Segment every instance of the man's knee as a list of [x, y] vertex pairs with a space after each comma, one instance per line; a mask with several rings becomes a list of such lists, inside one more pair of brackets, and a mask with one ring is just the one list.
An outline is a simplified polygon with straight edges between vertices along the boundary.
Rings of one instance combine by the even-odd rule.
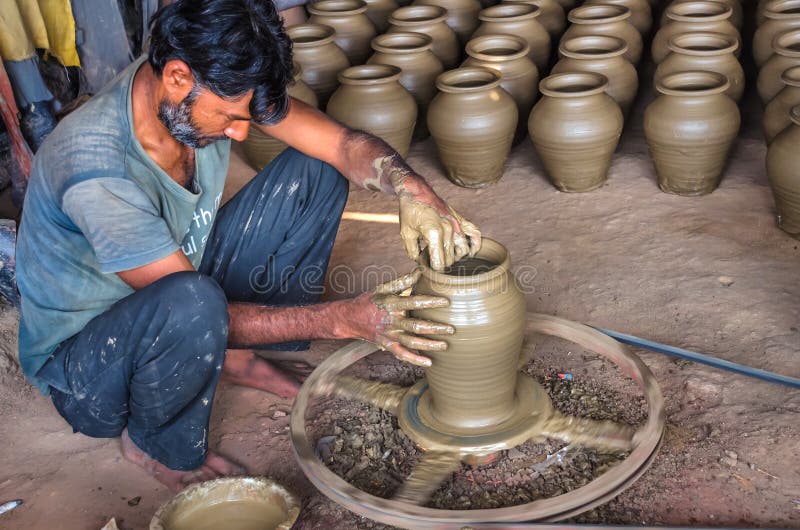
[[[293, 194], [299, 185], [297, 178], [302, 177], [308, 180], [307, 185], [309, 189], [319, 191], [320, 195], [344, 207], [348, 195], [349, 183], [345, 177], [333, 166], [316, 158], [307, 155], [289, 146], [273, 161], [280, 176], [287, 180], [287, 186], [286, 193]], [[267, 171], [268, 167], [261, 171]]]

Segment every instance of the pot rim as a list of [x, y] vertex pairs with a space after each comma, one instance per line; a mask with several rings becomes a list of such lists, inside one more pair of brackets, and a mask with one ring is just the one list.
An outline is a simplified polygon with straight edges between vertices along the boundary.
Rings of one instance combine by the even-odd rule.
[[[316, 47], [334, 42], [335, 36], [335, 29], [327, 25], [315, 23], [304, 23], [291, 26], [285, 30], [291, 41], [294, 48]], [[320, 37], [316, 40], [303, 42], [294, 41], [298, 37], [316, 37]]]
[[[735, 53], [739, 45], [738, 41], [729, 35], [719, 32], [689, 32], [687, 33], [678, 33], [670, 38], [667, 46], [670, 51], [686, 55], [695, 56], [712, 56]], [[700, 41], [703, 39], [715, 39], [720, 43], [719, 47], [711, 49], [695, 49], [687, 47], [687, 43], [682, 43], [679, 41]]]
[[788, 45], [791, 44], [800, 45], [800, 29], [793, 29], [781, 33], [775, 36], [772, 43], [772, 46], [776, 54], [788, 57], [800, 57], [800, 46], [795, 49], [789, 48]]
[[[712, 22], [717, 21], [730, 20], [734, 9], [729, 5], [721, 2], [706, 0], [693, 0], [670, 5], [666, 11], [666, 16], [669, 20], [677, 22]], [[700, 10], [701, 8], [705, 8], [709, 10], [707, 13], [702, 11], [693, 13], [694, 9]]]
[[[519, 59], [527, 56], [530, 50], [530, 46], [526, 40], [516, 35], [500, 34], [491, 34], [473, 38], [466, 43], [465, 50], [467, 55], [478, 60], [489, 62], [505, 62]], [[503, 54], [493, 54], [485, 53], [485, 50], [496, 49], [488, 46], [482, 48], [483, 50], [476, 49], [486, 43], [499, 41], [505, 41], [512, 44], [507, 45], [516, 49], [513, 53]]]
[[790, 118], [792, 122], [796, 125], [800, 126], [800, 105], [796, 105], [790, 109]]
[[[436, 86], [441, 92], [456, 93], [467, 93], [493, 89], [500, 86], [501, 80], [501, 74], [496, 70], [481, 66], [471, 66], [467, 67], [461, 67], [444, 72], [436, 77]], [[470, 78], [483, 83], [470, 86], [457, 86], [454, 83], [460, 80], [470, 80]]]
[[489, 7], [484, 9], [479, 12], [478, 19], [484, 22], [502, 22], [534, 19], [541, 15], [541, 8], [533, 4], [508, 2]]
[[374, 63], [348, 67], [340, 72], [337, 76], [338, 81], [342, 84], [354, 86], [371, 86], [384, 84], [394, 82], [399, 82], [402, 70], [396, 66]]
[[[628, 45], [626, 41], [618, 37], [607, 35], [585, 35], [568, 39], [562, 42], [559, 46], [559, 53], [565, 57], [577, 59], [608, 59], [624, 55], [629, 49]], [[584, 49], [588, 48], [591, 50], [601, 49], [605, 51], [598, 53], [594, 53], [594, 51], [581, 51], [581, 49], [569, 49], [571, 43], [578, 45], [585, 44]], [[603, 47], [601, 43], [605, 43], [608, 46]], [[594, 46], [589, 43], [597, 43]]]
[[[392, 12], [388, 20], [390, 25], [399, 26], [417, 26], [425, 24], [431, 24], [444, 23], [447, 17], [447, 10], [441, 6], [429, 5], [410, 5], [396, 9]], [[429, 11], [430, 17], [428, 18], [421, 14], [414, 17], [413, 12], [425, 13]], [[399, 18], [408, 15], [410, 18]]]
[[800, 66], [796, 65], [788, 68], [783, 71], [781, 75], [781, 79], [784, 84], [789, 86], [796, 87], [800, 87]]
[[[604, 93], [608, 86], [609, 82], [607, 76], [593, 72], [565, 72], [558, 74], [554, 74], [544, 78], [539, 85], [540, 92], [544, 95], [551, 97], [566, 98], [572, 98], [585, 97]], [[570, 81], [576, 82], [581, 82], [589, 87], [582, 90], [570, 91], [563, 90], [562, 87], [570, 86]]]
[[[355, 15], [367, 12], [367, 4], [362, 0], [320, 0], [307, 6], [308, 11], [313, 15], [324, 16]], [[336, 9], [336, 5], [341, 8]]]
[[[408, 54], [421, 53], [432, 49], [433, 39], [427, 34], [415, 32], [404, 31], [400, 32], [384, 33], [373, 38], [370, 43], [372, 48], [375, 52], [390, 54]], [[408, 43], [406, 46], [400, 45], [404, 41]]]
[[[585, 5], [572, 9], [568, 14], [568, 19], [571, 23], [578, 24], [595, 24], [617, 22], [626, 20], [630, 18], [632, 14], [629, 8], [621, 5], [603, 4], [594, 4], [592, 5]], [[591, 16], [592, 11], [598, 13], [606, 12], [606, 16]]]
[[[696, 70], [689, 70], [687, 71], [677, 72], [664, 76], [656, 82], [656, 90], [661, 94], [678, 97], [702, 97], [725, 93], [730, 88], [730, 82], [727, 76], [716, 72]], [[691, 87], [704, 82], [707, 84], [697, 89]], [[694, 81], [694, 85], [690, 84]]]
[[[789, 19], [800, 18], [800, 0], [771, 0], [765, 4], [765, 6], [763, 14], [765, 18], [778, 20], [783, 19]], [[780, 8], [787, 5], [793, 7], [788, 7], [788, 9], [795, 9], [798, 11], [791, 13], [785, 11], [781, 11]]]
[[[498, 242], [487, 237], [482, 237], [481, 242], [481, 248], [474, 256], [484, 259], [486, 251], [499, 251], [503, 256], [499, 263], [493, 262], [496, 266], [488, 271], [476, 275], [468, 276], [463, 276], [449, 275], [431, 268], [426, 262], [427, 251], [423, 252], [418, 259], [417, 263], [424, 276], [433, 282], [449, 286], [462, 286], [485, 282], [493, 280], [510, 272], [510, 254], [505, 246]], [[484, 252], [484, 256], [480, 255]]]

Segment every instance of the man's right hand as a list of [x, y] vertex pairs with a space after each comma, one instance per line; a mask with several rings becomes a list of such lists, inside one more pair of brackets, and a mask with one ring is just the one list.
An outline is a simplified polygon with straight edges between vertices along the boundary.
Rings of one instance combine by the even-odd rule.
[[367, 340], [392, 353], [399, 359], [425, 368], [431, 365], [430, 358], [415, 353], [411, 350], [430, 351], [442, 351], [447, 349], [447, 342], [420, 337], [416, 334], [437, 335], [452, 335], [455, 331], [452, 326], [420, 319], [415, 319], [407, 316], [407, 311], [421, 309], [445, 307], [449, 305], [449, 301], [442, 297], [419, 295], [401, 295], [418, 281], [422, 271], [415, 271], [378, 287], [374, 291], [365, 293], [351, 300], [346, 317], [349, 322], [351, 336]]

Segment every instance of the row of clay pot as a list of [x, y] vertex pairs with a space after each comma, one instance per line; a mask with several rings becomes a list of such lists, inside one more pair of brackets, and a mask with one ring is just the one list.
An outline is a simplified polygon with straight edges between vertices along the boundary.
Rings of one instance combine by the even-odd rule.
[[798, 147], [800, 143], [800, 106], [793, 106], [789, 113], [791, 123], [776, 135], [769, 145], [766, 161], [766, 168], [769, 181], [776, 204], [778, 226], [796, 239], [800, 239], [800, 176], [797, 171], [800, 166], [800, 151]]

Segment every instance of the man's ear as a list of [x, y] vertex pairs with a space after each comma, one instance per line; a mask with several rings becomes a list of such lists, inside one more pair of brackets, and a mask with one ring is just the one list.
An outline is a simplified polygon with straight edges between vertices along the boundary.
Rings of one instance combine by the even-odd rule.
[[167, 62], [162, 71], [161, 82], [165, 91], [170, 97], [173, 102], [180, 102], [188, 96], [194, 86], [194, 79], [191, 70], [185, 62], [177, 59], [174, 59]]

